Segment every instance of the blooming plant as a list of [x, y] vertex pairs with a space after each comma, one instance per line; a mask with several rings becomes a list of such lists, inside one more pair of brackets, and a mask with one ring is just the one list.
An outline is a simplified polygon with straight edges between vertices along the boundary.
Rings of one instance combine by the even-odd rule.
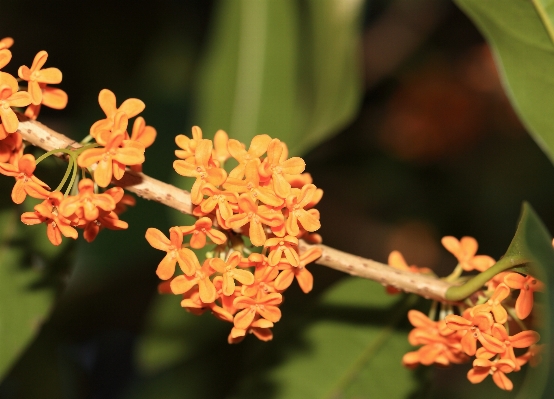
[[[130, 224], [120, 219], [127, 207], [136, 205], [136, 199], [129, 192], [193, 216], [196, 220], [161, 231], [155, 224], [145, 230], [144, 239], [160, 255], [150, 272], [157, 275], [157, 290], [192, 315], [210, 314], [227, 325], [227, 343], [238, 344], [250, 333], [263, 342], [285, 340], [276, 323], [286, 318], [285, 291], [295, 285], [306, 295], [320, 283], [308, 269], [314, 263], [383, 284], [388, 298], [402, 297], [402, 317], [414, 327], [407, 335], [408, 344], [417, 347], [394, 360], [409, 369], [433, 365], [444, 367], [467, 363], [467, 380], [476, 385], [490, 378], [501, 391], [517, 390], [520, 383], [513, 374], [527, 369], [527, 375], [539, 374], [549, 354], [548, 314], [550, 275], [546, 272], [553, 257], [551, 239], [529, 205], [525, 203], [517, 232], [505, 255], [498, 259], [478, 253], [478, 242], [472, 237], [442, 237], [442, 247], [457, 260], [451, 273], [443, 278], [434, 269], [410, 264], [400, 251], [392, 251], [387, 265], [333, 249], [323, 244], [319, 206], [324, 191], [315, 185], [303, 158], [294, 155], [295, 148], [268, 134], [251, 135], [245, 144], [220, 129], [208, 140], [199, 126], [193, 126], [190, 135], [177, 134], [173, 170], [190, 183], [190, 192], [144, 175], [145, 150], [155, 142], [157, 131], [143, 119], [144, 102], [134, 97], [118, 103], [114, 92], [103, 88], [97, 97], [102, 116], [90, 125], [88, 133], [78, 143], [37, 123], [43, 106], [57, 110], [65, 109], [69, 96], [55, 85], [62, 83], [62, 71], [49, 65], [48, 52], [40, 51], [13, 75], [3, 70], [12, 66], [12, 38], [0, 39], [0, 174], [16, 179], [10, 193], [17, 210], [19, 222], [45, 232], [48, 240], [55, 247], [78, 237], [80, 229], [86, 242], [94, 241], [102, 229], [127, 230]], [[43, 167], [47, 158], [58, 158], [68, 163], [60, 181], [52, 184]], [[352, 378], [368, 354], [380, 351], [374, 342], [340, 381]], [[357, 303], [330, 310], [343, 317], [345, 307], [356, 313]], [[432, 300], [430, 306], [423, 305], [416, 297]], [[338, 341], [332, 357], [341, 357]], [[253, 340], [240, 346], [266, 345]], [[394, 325], [383, 328], [384, 334], [396, 329]], [[348, 234], [361, 234], [347, 225]], [[35, 146], [46, 151], [40, 156]], [[383, 342], [380, 334], [376, 344]]]

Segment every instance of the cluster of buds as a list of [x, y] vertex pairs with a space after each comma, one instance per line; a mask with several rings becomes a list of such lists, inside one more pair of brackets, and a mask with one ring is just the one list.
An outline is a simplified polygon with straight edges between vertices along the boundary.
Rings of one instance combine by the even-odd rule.
[[[171, 227], [169, 239], [156, 228], [147, 229], [146, 238], [152, 246], [168, 253], [157, 267], [157, 274], [164, 282], [160, 284], [160, 292], [182, 295], [181, 306], [195, 314], [200, 314], [209, 309], [216, 317], [234, 324], [228, 338], [229, 343], [238, 343], [250, 332], [263, 341], [272, 339], [271, 328], [281, 317], [282, 292], [288, 288], [296, 277], [301, 289], [306, 293], [312, 290], [313, 278], [305, 266], [321, 256], [321, 249], [314, 247], [300, 254], [297, 247], [300, 237], [316, 244], [321, 242], [321, 237], [315, 231], [320, 228], [319, 213], [314, 207], [322, 197], [322, 190], [313, 185], [311, 175], [304, 173], [305, 163], [300, 157], [289, 158], [286, 144], [265, 134], [253, 138], [248, 150], [237, 140], [229, 139], [224, 130], [217, 131], [213, 141], [202, 138], [202, 130], [193, 126], [191, 138], [181, 134], [175, 138], [180, 149], [175, 152], [179, 160], [174, 161], [174, 168], [180, 175], [195, 178], [191, 193], [191, 200], [195, 207], [192, 214], [199, 218], [194, 225]], [[187, 245], [194, 249], [204, 248], [209, 237], [215, 247], [201, 264], [196, 255]], [[228, 174], [222, 166], [231, 156], [239, 163]], [[177, 262], [183, 274], [174, 277]], [[191, 235], [189, 244], [182, 244], [185, 235]], [[248, 236], [251, 246], [244, 243], [242, 236]]]
[[[409, 311], [408, 317], [414, 328], [409, 335], [409, 342], [413, 345], [423, 345], [416, 351], [407, 353], [403, 358], [404, 366], [414, 367], [420, 364], [445, 366], [469, 362], [473, 357], [473, 367], [466, 376], [471, 383], [481, 383], [489, 374], [498, 387], [504, 390], [513, 390], [513, 384], [505, 374], [518, 371], [528, 362], [533, 366], [539, 363], [542, 345], [536, 345], [540, 337], [536, 331], [528, 329], [528, 318], [533, 308], [535, 291], [543, 291], [544, 285], [532, 276], [509, 271], [497, 274], [484, 285], [482, 289], [462, 303], [456, 304], [439, 304], [442, 308], [437, 316], [438, 303], [434, 301], [429, 317], [416, 310]], [[495, 259], [485, 255], [476, 255], [478, 244], [473, 237], [463, 237], [460, 241], [448, 235], [441, 240], [444, 247], [456, 257], [459, 263], [453, 273], [445, 279], [452, 282], [463, 281], [462, 272], [476, 270], [482, 272], [495, 265]], [[391, 254], [388, 264], [399, 269], [407, 266], [398, 261], [398, 254]], [[423, 272], [412, 265], [410, 271], [415, 272]], [[526, 349], [516, 356], [516, 351]], [[516, 299], [514, 292], [519, 291]]]
[[[31, 67], [21, 66], [18, 70], [19, 79], [27, 82], [27, 91], [22, 91], [16, 78], [9, 73], [0, 71], [0, 173], [16, 179], [11, 196], [14, 203], [20, 204], [29, 196], [43, 201], [34, 207], [34, 212], [26, 212], [21, 215], [21, 221], [28, 225], [45, 223], [48, 238], [54, 246], [62, 243], [62, 236], [74, 239], [78, 238], [77, 228], [84, 229], [83, 237], [89, 242], [93, 241], [102, 228], [119, 230], [128, 228], [127, 222], [119, 220], [118, 215], [135, 202], [134, 198], [125, 194], [123, 188], [115, 187], [100, 192], [99, 187], [106, 188], [113, 179], [121, 179], [127, 166], [139, 171], [144, 160], [144, 151], [155, 139], [156, 131], [145, 123], [143, 118], [139, 117], [135, 120], [131, 136], [127, 132], [128, 119], [134, 117], [144, 109], [144, 103], [137, 99], [128, 99], [117, 109], [115, 94], [105, 89], [100, 92], [99, 102], [107, 117], [93, 124], [89, 134], [78, 148], [65, 148], [52, 150], [35, 159], [34, 155], [24, 153], [25, 144], [18, 130], [19, 120], [14, 109], [26, 107], [25, 114], [29, 119], [37, 119], [41, 105], [63, 110], [67, 103], [67, 94], [61, 90], [47, 85], [61, 83], [63, 73], [57, 68], [43, 68], [48, 56], [47, 51], [40, 51], [35, 57]], [[57, 188], [53, 190], [35, 175], [36, 166], [47, 157], [60, 154], [64, 155], [68, 161], [66, 173]], [[13, 58], [9, 49], [13, 43], [12, 38], [5, 38], [0, 41], [0, 70]], [[93, 179], [86, 178], [88, 173]], [[65, 193], [60, 191], [66, 186]], [[90, 143], [94, 137], [96, 143]]]

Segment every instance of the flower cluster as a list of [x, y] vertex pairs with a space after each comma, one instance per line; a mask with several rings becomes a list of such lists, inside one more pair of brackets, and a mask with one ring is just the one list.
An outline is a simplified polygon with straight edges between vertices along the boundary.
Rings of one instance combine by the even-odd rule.
[[[89, 242], [93, 241], [102, 228], [117, 230], [125, 229], [129, 226], [117, 216], [129, 205], [134, 205], [134, 198], [125, 194], [123, 188], [115, 187], [99, 192], [99, 187], [106, 188], [114, 177], [119, 180], [123, 175], [127, 165], [139, 171], [144, 160], [144, 151], [155, 139], [156, 131], [145, 123], [141, 116], [134, 121], [131, 137], [127, 132], [128, 118], [134, 117], [144, 109], [144, 103], [137, 99], [128, 99], [117, 110], [115, 96], [110, 90], [101, 90], [99, 104], [106, 114], [106, 118], [97, 122], [92, 126], [90, 135], [81, 142], [82, 147], [75, 149], [55, 149], [36, 159], [31, 153], [24, 154], [25, 144], [18, 130], [19, 120], [13, 108], [26, 107], [25, 116], [36, 120], [42, 105], [57, 109], [63, 109], [67, 103], [67, 94], [61, 90], [47, 85], [61, 83], [63, 73], [57, 68], [43, 68], [48, 56], [47, 51], [41, 51], [35, 56], [31, 67], [21, 66], [18, 70], [19, 78], [27, 83], [27, 91], [21, 91], [17, 79], [8, 73], [0, 71], [0, 174], [14, 177], [16, 181], [11, 196], [13, 203], [21, 204], [28, 196], [43, 201], [34, 207], [34, 212], [26, 212], [21, 215], [21, 221], [28, 225], [46, 223], [48, 237], [52, 244], [59, 245], [62, 241], [62, 236], [75, 239], [79, 236], [76, 229], [83, 229], [83, 236]], [[35, 176], [36, 165], [49, 156], [60, 153], [67, 157], [68, 165], [65, 175], [57, 188], [53, 190], [45, 183]], [[8, 64], [12, 56], [9, 48], [13, 43], [12, 38], [5, 38], [0, 41], [0, 70]], [[83, 173], [79, 181], [78, 165]], [[88, 172], [94, 180], [85, 177]], [[97, 143], [89, 144], [93, 137]], [[60, 192], [65, 185], [65, 193]]]
[[[178, 159], [174, 163], [174, 168], [180, 175], [195, 178], [190, 197], [195, 207], [193, 213], [198, 219], [194, 225], [171, 227], [169, 238], [155, 228], [147, 229], [146, 238], [152, 246], [167, 253], [157, 268], [157, 275], [164, 281], [160, 286], [160, 292], [182, 295], [181, 306], [195, 314], [200, 314], [209, 309], [216, 317], [234, 324], [228, 339], [230, 343], [240, 342], [248, 332], [265, 341], [272, 339], [271, 327], [282, 317], [278, 306], [283, 301], [282, 292], [290, 286], [295, 277], [304, 293], [311, 291], [314, 279], [305, 266], [321, 256], [321, 248], [313, 247], [301, 254], [298, 250], [299, 239], [303, 238], [315, 243], [321, 243], [321, 237], [314, 232], [320, 228], [319, 213], [314, 207], [322, 197], [322, 190], [313, 185], [311, 175], [304, 173], [305, 163], [300, 157], [289, 158], [286, 144], [265, 134], [253, 138], [248, 150], [238, 140], [229, 139], [224, 131], [217, 131], [213, 141], [202, 138], [202, 130], [193, 126], [191, 139], [183, 134], [176, 137]], [[208, 238], [216, 247], [202, 263], [188, 245], [194, 249], [204, 248]], [[222, 165], [232, 156], [238, 163], [228, 174]], [[242, 239], [243, 235], [249, 237], [252, 247], [246, 246]], [[189, 244], [182, 244], [185, 235], [191, 235]], [[174, 277], [177, 263], [183, 274]], [[260, 247], [260, 252], [250, 252], [253, 247]]]
[[[540, 358], [541, 345], [536, 345], [540, 338], [537, 332], [529, 329], [525, 322], [532, 311], [535, 291], [543, 291], [544, 285], [534, 277], [514, 272], [503, 272], [496, 275], [486, 283], [483, 289], [461, 304], [456, 305], [460, 314], [454, 314], [454, 305], [444, 304], [437, 321], [436, 319], [437, 302], [433, 304], [429, 317], [416, 310], [411, 310], [407, 316], [414, 328], [409, 335], [409, 342], [413, 345], [423, 345], [416, 351], [407, 353], [403, 358], [404, 366], [411, 367], [435, 364], [443, 366], [467, 362], [474, 356], [473, 367], [466, 376], [473, 384], [481, 382], [490, 374], [498, 387], [504, 390], [512, 390], [514, 386], [506, 374], [518, 371], [528, 362], [535, 366]], [[476, 255], [478, 244], [473, 237], [464, 237], [460, 240], [449, 236], [442, 239], [443, 246], [456, 257], [459, 263], [455, 270], [447, 279], [454, 281], [460, 277], [462, 271], [485, 271], [495, 263], [494, 259], [485, 255]], [[516, 354], [518, 350], [527, 348], [527, 351]], [[517, 298], [513, 297], [514, 291], [519, 291]]]

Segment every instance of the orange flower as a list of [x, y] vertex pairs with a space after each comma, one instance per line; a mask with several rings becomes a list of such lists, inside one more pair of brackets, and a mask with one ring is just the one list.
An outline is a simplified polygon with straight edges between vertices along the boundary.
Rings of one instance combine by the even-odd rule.
[[485, 359], [475, 359], [473, 363], [473, 368], [468, 372], [467, 377], [470, 382], [474, 384], [482, 382], [488, 375], [492, 375], [493, 380], [498, 387], [504, 390], [511, 391], [513, 388], [513, 384], [505, 374], [514, 371], [515, 365], [513, 361], [508, 359], [502, 359], [493, 361]]
[[313, 287], [313, 275], [306, 269], [306, 265], [316, 260], [321, 256], [322, 252], [321, 248], [317, 247], [312, 247], [301, 254], [299, 258], [299, 263], [297, 267], [293, 267], [290, 263], [279, 263], [278, 266], [282, 271], [275, 280], [275, 288], [279, 290], [285, 290], [291, 285], [294, 277], [296, 278], [300, 287], [305, 294], [311, 291]]
[[199, 294], [201, 301], [207, 304], [215, 301], [217, 297], [217, 292], [215, 287], [209, 277], [215, 272], [209, 265], [209, 259], [207, 259], [201, 267], [196, 257], [193, 258], [195, 271], [193, 275], [180, 275], [174, 278], [171, 282], [171, 289], [174, 294], [181, 294], [187, 292], [198, 284]]
[[240, 329], [236, 327], [233, 327], [228, 337], [228, 343], [233, 344], [240, 343], [244, 338], [247, 332], [253, 334], [262, 341], [266, 342], [272, 340], [273, 335], [270, 329], [275, 325], [271, 321], [261, 318], [256, 318], [250, 325], [249, 329]]
[[100, 91], [98, 99], [100, 106], [106, 115], [106, 118], [96, 122], [91, 126], [90, 135], [95, 138], [97, 133], [103, 130], [111, 130], [114, 125], [115, 117], [118, 112], [123, 112], [126, 116], [129, 119], [137, 115], [144, 110], [145, 105], [141, 100], [134, 98], [127, 99], [117, 109], [116, 102], [116, 98], [114, 93], [107, 89], [104, 89]]
[[190, 247], [197, 249], [203, 248], [206, 244], [206, 235], [216, 244], [221, 245], [227, 241], [227, 236], [222, 232], [216, 229], [212, 229], [212, 220], [207, 217], [202, 217], [196, 221], [194, 225], [190, 226], [181, 226], [180, 228], [183, 235], [193, 234], [190, 241]]
[[255, 266], [254, 278], [254, 282], [248, 285], [243, 285], [241, 288], [242, 295], [250, 297], [254, 297], [259, 294], [264, 295], [272, 292], [276, 292], [274, 285], [274, 281], [280, 272], [278, 268], [269, 266], [267, 258], [263, 254], [253, 253], [249, 255], [248, 260], [242, 259], [240, 266]]
[[75, 196], [67, 197], [61, 204], [59, 209], [61, 214], [66, 217], [76, 214], [79, 219], [83, 219], [90, 222], [96, 220], [99, 216], [100, 210], [109, 211], [114, 211], [116, 204], [112, 196], [108, 194], [96, 194], [94, 191], [94, 182], [89, 179], [83, 179], [78, 183], [79, 194]]
[[544, 291], [544, 284], [530, 275], [524, 276], [517, 273], [509, 273], [504, 278], [504, 283], [511, 288], [516, 289], [520, 289], [520, 293], [516, 301], [516, 305], [515, 307], [517, 316], [521, 319], [528, 317], [532, 310], [534, 302], [533, 293], [536, 291]]
[[228, 150], [228, 140], [229, 142], [228, 136], [226, 132], [222, 130], [218, 130], [215, 134], [213, 140], [214, 146], [212, 158], [218, 162], [220, 166], [224, 164], [231, 156]]
[[21, 134], [17, 132], [10, 134], [7, 133], [2, 125], [0, 123], [0, 163], [4, 163], [17, 164], [17, 162], [23, 155], [23, 143]]
[[115, 119], [116, 129], [111, 135], [107, 143], [105, 148], [94, 148], [88, 149], [79, 155], [77, 162], [80, 167], [86, 168], [96, 163], [98, 163], [94, 172], [94, 181], [101, 187], [107, 187], [110, 183], [113, 177], [118, 180], [123, 177], [125, 170], [125, 165], [134, 165], [144, 163], [144, 147], [140, 143], [129, 140], [124, 140], [124, 132], [127, 126], [127, 116], [122, 112], [117, 114]]
[[507, 310], [500, 304], [510, 295], [511, 291], [507, 284], [501, 283], [496, 288], [493, 294], [489, 300], [484, 304], [479, 305], [475, 306], [472, 310], [472, 314], [479, 312], [492, 312], [494, 318], [497, 323], [504, 324], [507, 320]]
[[476, 344], [477, 340], [489, 351], [496, 353], [500, 353], [504, 352], [505, 348], [504, 344], [498, 339], [491, 335], [491, 328], [494, 323], [491, 314], [487, 312], [481, 312], [471, 315], [465, 312], [464, 317], [455, 315], [448, 315], [445, 319], [448, 328], [456, 331], [465, 330], [465, 333], [461, 340], [462, 348], [467, 355], [472, 356], [476, 354]]
[[[279, 262], [286, 261], [296, 268], [300, 263], [300, 259], [297, 251], [298, 239], [292, 236], [286, 236], [282, 238], [278, 237], [270, 238], [265, 242], [264, 246], [270, 248], [270, 252], [268, 256], [269, 264], [272, 266], [276, 266]], [[285, 258], [283, 259], [283, 254]]]
[[191, 191], [191, 200], [193, 204], [197, 205], [201, 203], [203, 198], [202, 189], [206, 183], [209, 183], [218, 186], [224, 182], [227, 176], [226, 172], [220, 168], [210, 166], [209, 163], [212, 153], [212, 141], [203, 139], [198, 144], [195, 150], [194, 159], [194, 163], [182, 160], [178, 160], [174, 161], [173, 166], [176, 172], [182, 176], [195, 177], [196, 179]]
[[216, 271], [220, 273], [223, 279], [223, 295], [228, 296], [232, 295], [235, 291], [235, 279], [244, 285], [249, 285], [255, 282], [254, 275], [247, 270], [237, 269], [237, 266], [241, 260], [241, 252], [235, 251], [231, 253], [226, 262], [219, 258], [213, 258], [208, 260], [209, 265]]
[[120, 220], [116, 212], [112, 211], [106, 211], [100, 210], [98, 217], [94, 220], [90, 221], [83, 226], [84, 231], [83, 236], [87, 242], [92, 242], [96, 237], [101, 229], [105, 227], [111, 230], [120, 230], [128, 228], [128, 223], [124, 221]]
[[[510, 337], [503, 324], [495, 323], [492, 328], [492, 333], [499, 341], [503, 342], [505, 346], [505, 350], [500, 357], [504, 359], [509, 359], [515, 363], [514, 371], [519, 371], [521, 367], [517, 360], [514, 352], [514, 348], [527, 348], [539, 342], [540, 336], [537, 332], [530, 330], [522, 331]], [[476, 354], [477, 358], [489, 359], [496, 355], [496, 353], [489, 351], [483, 347], [478, 350]]]
[[11, 52], [7, 49], [10, 48], [13, 44], [13, 39], [9, 37], [7, 37], [0, 40], [0, 69], [1, 69], [6, 65], [8, 64], [12, 57], [12, 56]]
[[259, 200], [263, 203], [273, 207], [277, 207], [283, 204], [283, 199], [277, 197], [271, 188], [260, 186], [260, 177], [258, 171], [259, 160], [251, 160], [246, 164], [241, 173], [246, 176], [245, 180], [234, 178], [230, 176], [222, 186], [227, 190], [239, 193], [248, 193], [254, 201]]
[[0, 71], [0, 117], [5, 130], [8, 133], [13, 133], [18, 129], [19, 121], [15, 113], [11, 107], [23, 107], [29, 105], [31, 102], [31, 98], [28, 92], [18, 92], [19, 89], [17, 81], [14, 77], [9, 74]]
[[36, 120], [40, 112], [42, 104], [50, 108], [59, 110], [65, 108], [67, 104], [68, 100], [68, 96], [63, 90], [56, 88], [49, 87], [44, 83], [39, 83], [40, 88], [42, 92], [42, 99], [41, 103], [37, 105], [31, 104], [27, 107], [25, 111], [25, 115], [31, 119]]
[[239, 198], [238, 203], [239, 207], [242, 212], [232, 216], [227, 221], [228, 225], [234, 228], [238, 228], [250, 223], [249, 232], [249, 237], [253, 245], [258, 246], [264, 245], [266, 238], [262, 223], [269, 226], [277, 226], [283, 223], [284, 219], [282, 213], [272, 213], [266, 206], [258, 206], [250, 196], [246, 194], [242, 194]]
[[7, 49], [11, 47], [13, 45], [14, 41], [11, 37], [7, 37], [0, 39], [0, 49]]
[[279, 305], [282, 301], [282, 295], [278, 293], [272, 293], [256, 298], [256, 299], [244, 296], [237, 297], [234, 301], [234, 306], [239, 309], [243, 309], [235, 315], [234, 322], [235, 327], [239, 329], [246, 330], [249, 328], [258, 314], [263, 318], [274, 323], [280, 320], [281, 316], [281, 310], [275, 305]]
[[267, 177], [271, 176], [274, 191], [280, 198], [285, 198], [289, 195], [291, 187], [290, 183], [285, 179], [290, 175], [297, 175], [302, 173], [306, 167], [303, 158], [295, 157], [288, 159], [284, 156], [285, 150], [284, 144], [278, 139], [273, 139], [270, 143], [267, 150], [267, 157], [260, 166], [260, 175]]
[[232, 139], [228, 140], [228, 150], [231, 156], [239, 162], [239, 165], [234, 168], [229, 174], [230, 177], [237, 179], [242, 179], [244, 175], [246, 166], [250, 161], [259, 159], [267, 150], [268, 146], [271, 141], [271, 137], [265, 134], [254, 136], [252, 140], [248, 151], [246, 151], [245, 146], [237, 140]]
[[[141, 144], [146, 148], [152, 145], [155, 140], [157, 133], [154, 127], [146, 125], [145, 119], [142, 117], [137, 117], [133, 125], [132, 132], [130, 137], [126, 136], [126, 138]], [[138, 172], [142, 172], [142, 167], [141, 163], [136, 165], [131, 165], [130, 168], [134, 171]]]
[[312, 184], [308, 184], [300, 190], [296, 189], [291, 189], [291, 195], [288, 196], [286, 200], [287, 207], [289, 210], [288, 216], [286, 222], [286, 230], [289, 235], [297, 236], [300, 232], [298, 223], [307, 231], [312, 232], [318, 230], [321, 226], [320, 221], [311, 213], [303, 209], [310, 204], [317, 190], [316, 186]]
[[175, 150], [175, 156], [188, 162], [193, 163], [195, 162], [195, 158], [194, 158], [197, 146], [202, 140], [202, 132], [201, 128], [197, 126], [193, 126], [191, 130], [192, 130], [192, 139], [184, 135], [178, 135], [175, 137], [175, 141], [178, 147], [179, 147], [183, 150]]
[[49, 54], [45, 51], [40, 51], [34, 58], [31, 68], [25, 66], [21, 66], [18, 71], [18, 74], [21, 79], [28, 82], [28, 91], [32, 100], [32, 104], [37, 105], [42, 103], [43, 91], [39, 84], [59, 84], [62, 80], [62, 72], [57, 68], [50, 67], [52, 68], [41, 69], [46, 62]]
[[523, 366], [528, 362], [531, 367], [535, 367], [539, 365], [542, 360], [541, 352], [545, 349], [545, 345], [539, 345], [535, 344], [530, 347], [526, 353], [516, 358], [517, 363], [519, 367]]
[[207, 214], [212, 212], [217, 206], [217, 211], [225, 221], [233, 215], [233, 208], [231, 202], [235, 207], [238, 202], [238, 197], [237, 193], [224, 191], [218, 189], [214, 186], [206, 182], [202, 190], [202, 193], [209, 196], [200, 203], [201, 211]]
[[47, 223], [47, 236], [53, 245], [60, 245], [62, 241], [61, 235], [66, 237], [76, 239], [78, 236], [77, 230], [71, 226], [71, 221], [58, 213], [58, 209], [63, 199], [63, 194], [58, 191], [51, 193], [50, 194], [49, 198], [34, 207], [35, 211], [33, 212], [26, 212], [21, 215], [21, 220], [24, 224], [33, 225], [43, 223]]
[[185, 274], [190, 276], [194, 275], [198, 261], [197, 257], [190, 249], [182, 248], [183, 236], [179, 227], [172, 227], [170, 230], [170, 239], [167, 239], [163, 233], [157, 229], [153, 228], [148, 229], [145, 236], [150, 245], [157, 249], [167, 252], [166, 256], [159, 264], [156, 273], [160, 279], [167, 280], [174, 276], [176, 262]]
[[19, 204], [23, 203], [27, 195], [39, 199], [46, 199], [50, 194], [48, 186], [34, 175], [36, 165], [34, 156], [30, 154], [26, 154], [19, 159], [16, 166], [9, 163], [0, 163], [0, 173], [9, 176], [14, 176], [16, 179], [16, 183], [12, 191], [11, 197], [14, 203]]
[[463, 270], [468, 271], [476, 270], [483, 271], [492, 266], [496, 262], [492, 258], [486, 255], [475, 255], [477, 251], [478, 247], [477, 241], [472, 237], [467, 236], [458, 241], [455, 237], [449, 236], [444, 236], [441, 241], [444, 247], [456, 257]]

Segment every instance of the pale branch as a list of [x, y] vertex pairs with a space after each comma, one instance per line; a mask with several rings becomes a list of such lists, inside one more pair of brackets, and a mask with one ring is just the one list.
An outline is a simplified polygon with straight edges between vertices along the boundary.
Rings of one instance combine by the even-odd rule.
[[[322, 255], [315, 263], [322, 265], [356, 276], [376, 281], [384, 285], [389, 285], [406, 292], [414, 293], [429, 299], [446, 301], [446, 291], [453, 285], [441, 279], [421, 274], [417, 274], [393, 268], [385, 264], [340, 251], [324, 245], [316, 245], [322, 249]], [[127, 170], [120, 181], [113, 180], [114, 184], [133, 192], [144, 199], [156, 201], [187, 214], [192, 214], [193, 207], [189, 192], [150, 177], [142, 173]], [[19, 130], [24, 140], [47, 151], [58, 149], [77, 149], [82, 146], [77, 142], [59, 133], [36, 121], [20, 116]], [[301, 252], [307, 250], [311, 245], [301, 240], [299, 247]]]

